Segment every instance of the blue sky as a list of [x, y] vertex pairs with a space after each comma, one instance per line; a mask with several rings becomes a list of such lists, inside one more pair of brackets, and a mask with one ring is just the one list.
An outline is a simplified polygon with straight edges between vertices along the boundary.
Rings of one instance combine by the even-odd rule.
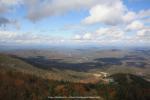
[[20, 44], [26, 44], [59, 43], [72, 43], [91, 43], [106, 44], [106, 45], [122, 43], [127, 45], [134, 44], [149, 44], [150, 34], [150, 8], [149, 3], [150, 5], [150, 0], [81, 0], [23, 0], [0, 0], [0, 43], [3, 44], [9, 43]]

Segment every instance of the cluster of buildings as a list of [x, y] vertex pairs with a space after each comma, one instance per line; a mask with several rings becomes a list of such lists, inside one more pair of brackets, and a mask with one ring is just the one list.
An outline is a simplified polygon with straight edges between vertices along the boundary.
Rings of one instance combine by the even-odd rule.
[[110, 83], [114, 82], [114, 79], [110, 77], [109, 78], [109, 74], [105, 72], [101, 72], [93, 74], [94, 76], [95, 77], [101, 80], [105, 83]]

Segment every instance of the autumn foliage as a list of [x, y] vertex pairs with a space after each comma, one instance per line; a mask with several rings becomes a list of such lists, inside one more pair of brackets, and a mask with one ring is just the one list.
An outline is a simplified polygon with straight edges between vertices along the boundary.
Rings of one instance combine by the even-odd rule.
[[[137, 82], [128, 83], [125, 79], [123, 74], [117, 74], [120, 76], [113, 76], [116, 81], [116, 83], [104, 84], [100, 82], [99, 83], [91, 84], [75, 83], [64, 81], [60, 81], [48, 80], [37, 77], [37, 76], [25, 74], [21, 72], [13, 71], [6, 71], [1, 69], [0, 76], [0, 100], [48, 100], [48, 96], [99, 96], [103, 98], [105, 99], [103, 100], [150, 100], [150, 95], [149, 97], [150, 91], [150, 86], [148, 82], [146, 81], [144, 81], [133, 76], [130, 77], [134, 79], [135, 80], [137, 80]], [[120, 80], [123, 79], [125, 80]]]

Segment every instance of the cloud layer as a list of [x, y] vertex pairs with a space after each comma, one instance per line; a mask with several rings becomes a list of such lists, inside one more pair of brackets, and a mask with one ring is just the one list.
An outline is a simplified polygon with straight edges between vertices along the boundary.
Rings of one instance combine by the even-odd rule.
[[[123, 0], [0, 0], [0, 27], [12, 25], [18, 27], [18, 20], [12, 18], [8, 16], [5, 15], [10, 14], [15, 14], [15, 9], [17, 12], [17, 7], [23, 7], [24, 11], [24, 15], [20, 17], [24, 20], [28, 20], [30, 22], [38, 22], [42, 20], [43, 19], [51, 18], [53, 16], [61, 16], [65, 14], [70, 13], [70, 11], [74, 11], [83, 12], [88, 11], [88, 15], [78, 23], [78, 26], [83, 25], [83, 27], [87, 27], [93, 31], [85, 31], [78, 33], [74, 33], [75, 35], [69, 38], [70, 41], [88, 41], [102, 43], [112, 43], [125, 42], [129, 43], [134, 41], [136, 43], [141, 42], [146, 43], [150, 43], [149, 41], [150, 37], [150, 9], [142, 9], [136, 12], [131, 10], [124, 4]], [[4, 42], [11, 41], [25, 43], [31, 43], [29, 42], [35, 43], [55, 41], [65, 41], [64, 37], [60, 38], [52, 37], [49, 32], [49, 35], [44, 35], [33, 33], [26, 33], [12, 32], [8, 30], [4, 31], [0, 30], [0, 42]], [[99, 28], [95, 27], [94, 28], [95, 24], [99, 26]]]

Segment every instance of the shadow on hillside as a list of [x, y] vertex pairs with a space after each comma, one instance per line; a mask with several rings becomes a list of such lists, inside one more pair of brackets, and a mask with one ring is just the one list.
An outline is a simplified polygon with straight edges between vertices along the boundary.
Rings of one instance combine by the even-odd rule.
[[99, 62], [100, 63], [96, 62], [98, 63], [91, 62], [83, 63], [73, 63], [65, 62], [61, 59], [48, 59], [42, 56], [38, 56], [36, 57], [22, 58], [16, 57], [36, 67], [44, 69], [52, 70], [52, 68], [55, 68], [61, 70], [66, 70], [66, 69], [78, 71], [83, 71], [81, 72], [85, 71], [85, 72], [91, 69], [92, 69], [104, 66]]
[[[133, 58], [132, 56], [132, 58], [127, 56], [120, 58], [98, 58], [93, 60], [95, 61], [91, 62], [78, 63], [74, 63], [64, 62], [63, 59], [49, 59], [43, 56], [39, 56], [35, 57], [31, 57], [25, 58], [15, 57], [18, 58], [36, 67], [44, 69], [52, 70], [52, 68], [55, 68], [61, 70], [66, 70], [66, 69], [85, 72], [90, 70], [93, 69], [101, 68], [102, 69], [110, 67], [113, 65], [119, 66], [122, 65], [123, 61], [128, 60], [134, 59]], [[146, 64], [147, 63], [140, 62], [136, 63], [138, 62], [126, 62], [126, 65], [130, 67], [138, 67], [143, 68]], [[134, 57], [137, 58], [134, 60], [138, 59], [143, 60], [143, 58], [138, 58]]]

